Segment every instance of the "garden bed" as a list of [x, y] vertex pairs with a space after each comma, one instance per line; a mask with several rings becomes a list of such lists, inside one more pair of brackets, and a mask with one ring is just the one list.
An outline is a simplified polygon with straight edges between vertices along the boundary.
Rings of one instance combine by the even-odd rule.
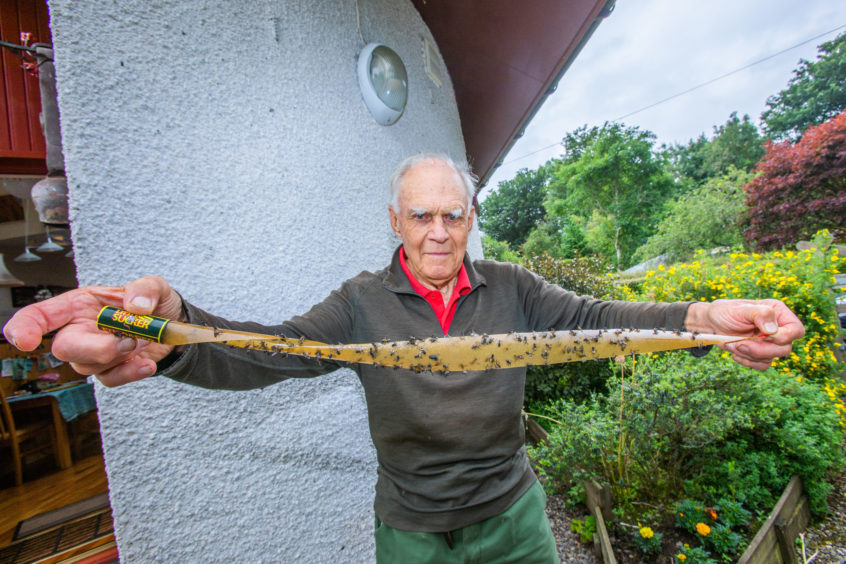
[[[804, 539], [807, 559], [817, 552], [815, 563], [840, 563], [846, 560], [846, 470], [838, 478], [828, 500], [830, 512], [826, 519], [814, 522], [805, 530]], [[562, 495], [548, 495], [547, 512], [557, 544], [561, 563], [588, 564], [599, 564], [604, 561], [596, 555], [593, 543], [583, 543], [578, 533], [572, 530], [573, 521], [583, 522], [588, 510], [582, 506], [571, 508]], [[698, 542], [693, 536], [672, 526], [669, 522], [662, 530], [664, 534], [664, 547], [659, 555], [646, 558], [640, 553], [632, 539], [629, 528], [617, 526], [611, 528], [609, 536], [616, 561], [620, 564], [643, 564], [651, 562], [681, 562], [676, 558], [678, 547], [685, 543], [693, 546]], [[796, 546], [796, 561], [802, 562], [801, 547]]]
[[[638, 526], [616, 522], [611, 518], [610, 501], [606, 491], [600, 491], [587, 485], [586, 490], [588, 507], [573, 507], [567, 503], [565, 495], [548, 495], [547, 512], [556, 541], [561, 561], [579, 564], [590, 564], [614, 562], [622, 564], [643, 564], [651, 562], [683, 562], [677, 557], [683, 545], [696, 546], [702, 540], [679, 528], [671, 520], [658, 526], [663, 535], [661, 552], [645, 557], [636, 545], [634, 533]], [[753, 526], [753, 530], [762, 527], [746, 548], [741, 562], [803, 562], [802, 546], [797, 537], [807, 526], [807, 500], [801, 492], [801, 482], [796, 478], [791, 482], [768, 520]], [[834, 488], [828, 498], [829, 513], [826, 518], [810, 524], [804, 534], [805, 558], [809, 559], [816, 552], [815, 563], [841, 563], [846, 561], [846, 469], [833, 484]], [[580, 538], [579, 530], [596, 505], [596, 514], [606, 513], [605, 519], [612, 526], [605, 534], [609, 549], [603, 558], [600, 539], [593, 542]], [[527, 436], [534, 441], [546, 440], [546, 431], [527, 417]], [[775, 555], [780, 541], [784, 546], [794, 548], [794, 560]], [[752, 546], [767, 544], [761, 542], [766, 532], [763, 528], [771, 529], [767, 542], [772, 550], [768, 553]], [[778, 540], [776, 529], [783, 535], [787, 532], [788, 537]]]

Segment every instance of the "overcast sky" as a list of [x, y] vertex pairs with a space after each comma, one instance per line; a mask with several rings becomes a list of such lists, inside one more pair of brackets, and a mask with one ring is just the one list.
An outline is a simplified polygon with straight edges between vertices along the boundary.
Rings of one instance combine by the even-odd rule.
[[[563, 153], [560, 141], [566, 133], [586, 124], [592, 126], [616, 120], [654, 132], [658, 143], [684, 143], [704, 132], [710, 139], [714, 126], [726, 123], [732, 111], [750, 116], [758, 126], [758, 118], [766, 106], [766, 98], [785, 88], [800, 58], [816, 60], [818, 45], [846, 31], [846, 0], [618, 0], [614, 12], [602, 22], [527, 128], [524, 136], [513, 146], [487, 184], [481, 199], [501, 181], [511, 179], [520, 168], [534, 168]], [[638, 110], [748, 65], [752, 66], [643, 111]]]

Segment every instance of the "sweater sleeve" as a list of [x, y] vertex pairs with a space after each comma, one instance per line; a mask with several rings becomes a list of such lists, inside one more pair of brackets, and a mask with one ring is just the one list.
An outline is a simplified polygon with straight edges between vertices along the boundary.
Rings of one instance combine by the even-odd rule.
[[548, 330], [622, 328], [679, 330], [684, 328], [684, 321], [689, 304], [688, 302], [664, 303], [605, 301], [588, 296], [578, 295], [557, 285], [549, 283], [527, 270], [520, 267], [515, 267], [515, 279], [529, 326], [538, 331]]
[[[177, 357], [165, 359], [165, 366], [158, 374], [180, 382], [213, 389], [242, 390], [261, 388], [292, 377], [303, 378], [313, 377], [328, 373], [342, 367], [338, 363], [330, 361], [319, 361], [216, 344], [205, 343], [187, 346]], [[348, 281], [305, 314], [278, 325], [264, 325], [253, 322], [236, 322], [215, 316], [185, 301], [184, 306], [188, 322], [214, 327], [308, 339], [334, 344], [347, 342], [352, 332], [355, 319], [354, 308], [354, 281]]]

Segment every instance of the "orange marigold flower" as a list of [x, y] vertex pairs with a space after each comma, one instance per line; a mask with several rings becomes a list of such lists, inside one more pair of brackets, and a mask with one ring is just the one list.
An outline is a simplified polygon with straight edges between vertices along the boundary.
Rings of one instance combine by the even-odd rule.
[[712, 520], [716, 521], [718, 516], [716, 511], [712, 508], [709, 508], [706, 510], [709, 516]]
[[704, 523], [699, 522], [701, 523], [697, 523], [695, 527], [697, 532], [702, 536], [706, 536], [710, 533], [711, 529], [709, 526]]

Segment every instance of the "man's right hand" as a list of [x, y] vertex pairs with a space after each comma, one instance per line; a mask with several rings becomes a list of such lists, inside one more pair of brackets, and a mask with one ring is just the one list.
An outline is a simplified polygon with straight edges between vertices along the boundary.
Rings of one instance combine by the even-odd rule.
[[161, 277], [143, 277], [120, 287], [89, 286], [69, 291], [50, 299], [27, 306], [18, 311], [4, 326], [3, 333], [8, 341], [21, 351], [32, 351], [40, 344], [43, 336], [52, 331], [58, 331], [53, 339], [52, 352], [58, 359], [68, 362], [76, 372], [86, 375], [94, 374], [106, 386], [116, 386], [139, 380], [155, 373], [156, 363], [172, 351], [174, 347], [110, 334], [96, 328], [96, 318], [103, 306], [116, 306], [136, 314], [155, 315], [179, 321], [183, 315], [181, 297]]

